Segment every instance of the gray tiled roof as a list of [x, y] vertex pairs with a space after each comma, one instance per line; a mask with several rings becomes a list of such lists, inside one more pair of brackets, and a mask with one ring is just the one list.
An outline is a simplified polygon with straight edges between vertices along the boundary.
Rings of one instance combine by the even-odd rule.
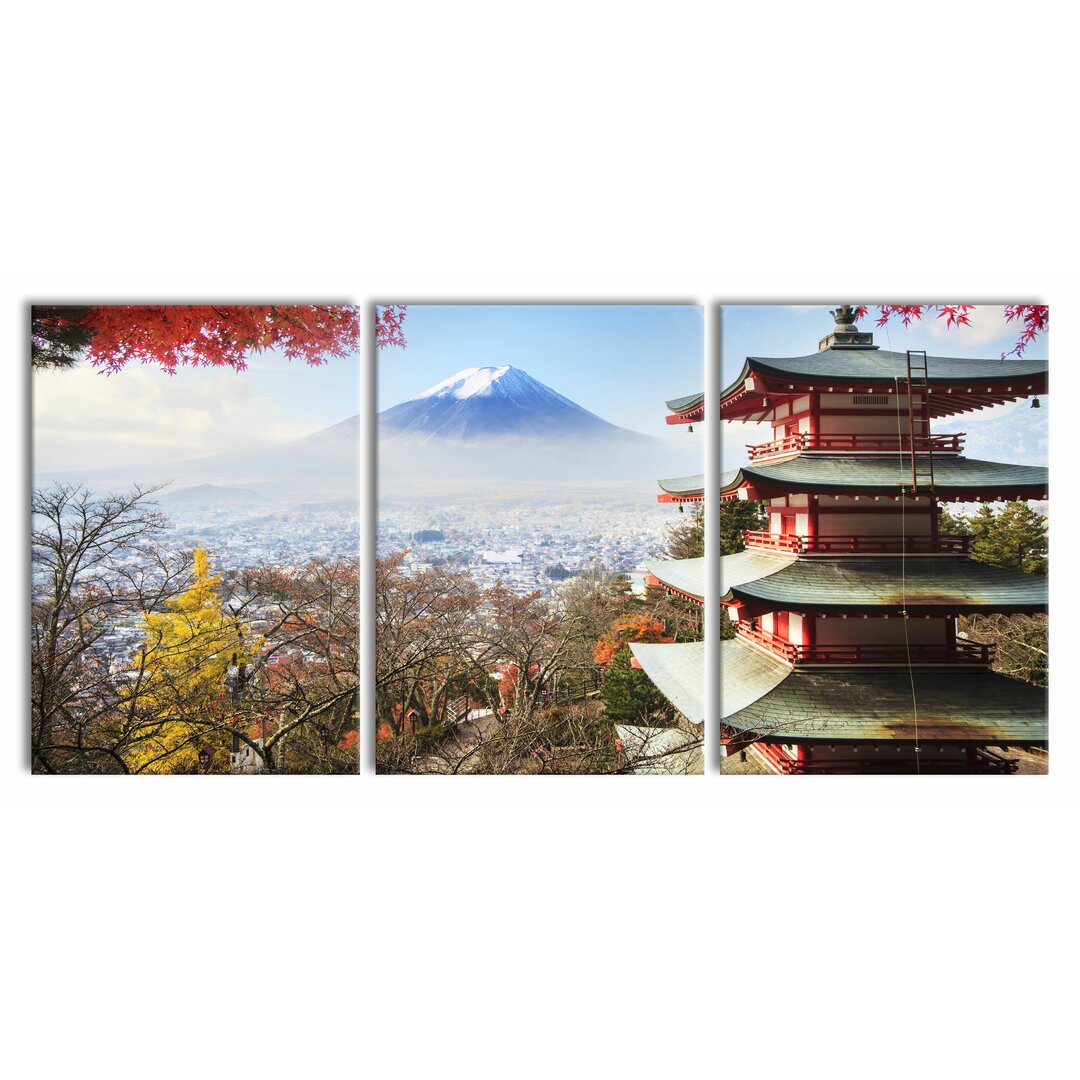
[[[844, 493], [896, 493], [899, 487], [911, 485], [911, 455], [859, 455], [846, 453], [833, 455], [810, 453], [774, 463], [750, 464], [721, 476], [719, 492], [730, 491], [748, 482], [769, 485], [779, 485], [792, 492], [837, 491]], [[1048, 471], [1045, 467], [997, 463], [948, 455], [936, 455], [934, 459], [935, 489], [941, 496], [956, 493], [984, 493], [991, 496], [1004, 495], [1018, 489], [1045, 491], [1048, 483]], [[921, 474], [925, 471], [926, 455], [917, 455]]]
[[681, 560], [662, 560], [646, 564], [647, 571], [671, 588], [700, 600], [704, 600], [705, 584], [705, 558], [694, 558]]
[[702, 775], [704, 771], [703, 737], [680, 728], [659, 728], [634, 725], [616, 725], [616, 731], [633, 772], [639, 774]]
[[722, 718], [735, 714], [751, 705], [784, 681], [792, 671], [791, 667], [738, 639], [720, 641], [720, 714]]
[[1048, 735], [1046, 691], [986, 670], [972, 671], [919, 670], [914, 672], [914, 703], [910, 672], [849, 668], [814, 671], [795, 669], [779, 685], [763, 693], [755, 703], [724, 717], [724, 726], [732, 731], [751, 732], [772, 740], [815, 741], [866, 740], [909, 741], [959, 741], [988, 745], [1018, 743], [1046, 743]]
[[698, 393], [689, 395], [667, 401], [665, 406], [673, 413], [677, 413], [703, 403], [704, 399], [704, 394], [700, 392]]
[[1047, 578], [992, 566], [963, 557], [939, 557], [902, 560], [896, 557], [839, 557], [797, 559], [771, 574], [730, 586], [721, 597], [752, 601], [775, 610], [857, 609], [864, 607], [906, 608], [909, 612], [1038, 610], [1048, 604]]
[[798, 561], [795, 556], [746, 550], [741, 552], [720, 557], [718, 561], [719, 570], [718, 579], [720, 596], [725, 596], [735, 587], [770, 576]]
[[[748, 357], [738, 378], [721, 394], [724, 398], [740, 389], [751, 370], [798, 379], [832, 380], [838, 389], [860, 381], [907, 380], [906, 353], [877, 349], [829, 348], [806, 356], [786, 358]], [[983, 389], [995, 382], [1014, 386], [1018, 394], [1027, 393], [1025, 379], [1044, 378], [1048, 370], [1047, 359], [955, 358], [928, 356], [927, 367], [930, 386], [971, 381], [973, 390], [980, 382]]]
[[679, 712], [694, 724], [704, 723], [705, 673], [705, 642], [661, 644], [643, 643], [630, 643], [632, 653], [650, 679]]
[[695, 475], [661, 480], [657, 481], [662, 490], [669, 494], [686, 496], [702, 494], [704, 489], [704, 474]]

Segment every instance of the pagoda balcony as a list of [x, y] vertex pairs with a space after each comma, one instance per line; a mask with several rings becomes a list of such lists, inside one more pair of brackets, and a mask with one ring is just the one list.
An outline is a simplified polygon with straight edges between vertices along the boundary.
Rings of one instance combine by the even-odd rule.
[[[923, 754], [917, 764], [913, 757], [897, 760], [897, 753], [880, 752], [891, 748], [886, 744], [871, 743], [862, 745], [855, 743], [852, 748], [854, 756], [846, 762], [839, 765], [828, 758], [816, 760], [811, 756], [792, 758], [778, 745], [761, 740], [751, 743], [752, 748], [776, 773], [797, 775], [820, 773], [914, 773], [923, 774], [934, 773], [955, 775], [958, 769], [954, 760], [935, 760], [935, 755]], [[1011, 774], [1018, 771], [1017, 762], [984, 746], [966, 745], [966, 773]], [[902, 749], [897, 744], [893, 749], [898, 752]]]
[[941, 555], [969, 555], [973, 537], [966, 535], [917, 535], [904, 537], [894, 536], [838, 535], [801, 536], [760, 531], [744, 530], [742, 534], [746, 549], [798, 555], [832, 555], [847, 554], [880, 555], [884, 554]]
[[826, 433], [795, 433], [771, 442], [746, 446], [751, 461], [790, 455], [807, 451], [829, 452], [884, 453], [910, 452], [914, 441], [915, 453], [960, 453], [965, 433], [919, 436], [913, 439], [908, 434]]
[[994, 644], [959, 640], [952, 644], [936, 644], [914, 643], [909, 647], [899, 644], [882, 644], [804, 645], [790, 642], [760, 628], [752, 628], [749, 624], [740, 623], [735, 626], [736, 633], [745, 640], [793, 665], [812, 664], [847, 665], [907, 665], [909, 661], [916, 665], [951, 665], [990, 666], [994, 656]]

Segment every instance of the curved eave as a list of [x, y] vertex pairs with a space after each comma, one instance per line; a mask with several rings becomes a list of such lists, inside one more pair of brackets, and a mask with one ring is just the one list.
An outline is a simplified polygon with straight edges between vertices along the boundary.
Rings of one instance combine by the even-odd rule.
[[[802, 357], [786, 358], [747, 357], [737, 379], [721, 393], [720, 414], [723, 419], [756, 421], [770, 420], [775, 404], [787, 398], [813, 392], [865, 394], [887, 394], [905, 389], [907, 376], [906, 354], [882, 350], [832, 349]], [[1015, 360], [927, 357], [931, 416], [951, 416], [1048, 392], [1048, 366], [1046, 360]], [[777, 398], [766, 407], [761, 404], [764, 397]]]
[[[750, 703], [723, 713], [722, 722], [725, 735], [756, 737], [768, 742], [823, 743], [881, 742], [896, 743], [963, 743], [977, 745], [1046, 745], [1048, 738], [1047, 698], [1044, 690], [989, 671], [891, 671], [876, 669], [821, 670], [790, 669], [773, 687], [759, 679], [761, 693]], [[722, 645], [742, 645], [737, 640]]]
[[678, 711], [694, 724], [704, 723], [705, 671], [705, 642], [683, 643], [652, 644], [631, 643], [630, 648], [633, 656], [650, 679]]
[[650, 583], [698, 604], [703, 604], [705, 587], [705, 558], [657, 561], [645, 565]]
[[657, 497], [658, 502], [665, 503], [690, 502], [696, 502], [704, 500], [704, 474], [666, 479], [657, 482], [662, 491]]
[[721, 719], [737, 714], [750, 707], [765, 695], [779, 685], [790, 675], [792, 668], [781, 661], [745, 644], [741, 639], [721, 640], [719, 648], [720, 668], [719, 674]]
[[666, 406], [670, 412], [666, 417], [666, 422], [670, 425], [696, 423], [702, 421], [704, 417], [704, 393], [699, 393], [675, 399], [665, 402]]
[[704, 772], [703, 738], [681, 728], [659, 728], [634, 725], [616, 725], [616, 733], [622, 744], [629, 769], [638, 774], [683, 775], [700, 775]]
[[723, 603], [743, 603], [748, 614], [756, 615], [774, 611], [810, 612], [827, 615], [836, 614], [944, 615], [966, 613], [1042, 613], [1048, 606], [1047, 578], [987, 565], [967, 558], [945, 557], [906, 561], [893, 557], [825, 557], [795, 560], [775, 573], [731, 586], [721, 597]]
[[733, 602], [735, 598], [731, 591], [739, 586], [770, 577], [796, 562], [798, 557], [792, 555], [760, 552], [748, 550], [720, 557], [718, 564], [719, 591], [722, 602]]
[[[910, 455], [876, 455], [803, 453], [777, 462], [744, 466], [720, 477], [720, 499], [763, 499], [797, 493], [845, 495], [885, 495], [895, 497], [912, 483]], [[950, 455], [934, 457], [935, 480], [934, 491], [939, 499], [951, 501], [1042, 500], [1048, 497], [1048, 471], [1045, 467], [1005, 464]], [[927, 471], [927, 455], [916, 455], [920, 476], [924, 481]]]

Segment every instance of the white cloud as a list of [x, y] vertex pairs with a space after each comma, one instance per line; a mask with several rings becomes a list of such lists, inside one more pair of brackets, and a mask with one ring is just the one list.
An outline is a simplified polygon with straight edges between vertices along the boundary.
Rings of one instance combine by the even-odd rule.
[[37, 372], [34, 377], [33, 398], [35, 469], [42, 472], [110, 467], [137, 459], [146, 466], [244, 449], [260, 444], [303, 435], [310, 430], [285, 418], [278, 403], [257, 392], [252, 381], [229, 370], [186, 372], [172, 378], [155, 368], [136, 368], [109, 377], [85, 366], [71, 370]]
[[934, 422], [935, 430], [944, 430], [943, 425], [950, 423], [954, 426], [973, 426], [983, 423], [993, 423], [1022, 409], [1030, 408], [1030, 400], [1022, 399], [1015, 402], [1009, 402], [1002, 405], [997, 405], [967, 413], [947, 421], [943, 419]]
[[941, 341], [960, 339], [966, 345], [981, 345], [996, 341], [1008, 335], [1009, 327], [1004, 318], [1004, 309], [998, 305], [975, 305], [968, 315], [971, 324], [949, 327], [946, 318], [938, 318], [935, 311], [923, 316], [923, 321], [930, 336]]

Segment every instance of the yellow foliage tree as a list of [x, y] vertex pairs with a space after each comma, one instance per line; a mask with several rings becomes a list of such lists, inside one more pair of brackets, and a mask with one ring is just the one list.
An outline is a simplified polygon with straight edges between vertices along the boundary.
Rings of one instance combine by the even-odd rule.
[[225, 610], [218, 589], [220, 577], [211, 572], [206, 552], [200, 545], [194, 550], [193, 585], [167, 604], [167, 611], [144, 616], [144, 639], [135, 676], [142, 689], [139, 710], [143, 718], [140, 735], [127, 760], [133, 771], [165, 773], [198, 771], [200, 751], [210, 751], [209, 771], [228, 771], [233, 728], [239, 721], [238, 710], [230, 692], [243, 668], [258, 654], [259, 643], [236, 616]]

